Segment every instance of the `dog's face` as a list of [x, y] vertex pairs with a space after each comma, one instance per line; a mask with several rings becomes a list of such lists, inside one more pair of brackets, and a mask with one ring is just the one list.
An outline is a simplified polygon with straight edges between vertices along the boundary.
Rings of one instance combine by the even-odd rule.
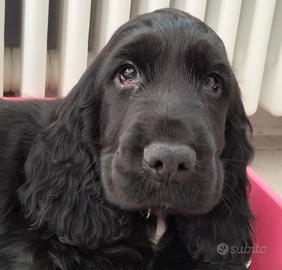
[[225, 130], [227, 113], [230, 101], [235, 94], [232, 84], [235, 79], [228, 62], [223, 44], [216, 34], [202, 22], [182, 12], [169, 10], [143, 15], [125, 25], [117, 31], [107, 47], [109, 52], [100, 69], [99, 81], [103, 94], [100, 117], [101, 169], [102, 184], [107, 199], [122, 209], [135, 210], [145, 210], [150, 209], [158, 213], [163, 211], [172, 214], [184, 215], [206, 213], [216, 205], [221, 197], [224, 179], [223, 167], [221, 155], [225, 145]]

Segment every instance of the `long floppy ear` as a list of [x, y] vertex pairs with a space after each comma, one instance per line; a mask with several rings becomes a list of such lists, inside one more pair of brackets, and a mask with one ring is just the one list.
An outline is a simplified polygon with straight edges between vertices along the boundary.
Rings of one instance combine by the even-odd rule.
[[[224, 165], [225, 174], [224, 189], [224, 196], [231, 204], [233, 203], [238, 209], [244, 210], [248, 210], [247, 199], [247, 193], [248, 181], [246, 173], [246, 168], [253, 156], [253, 148], [250, 142], [252, 133], [252, 127], [246, 115], [241, 98], [240, 91], [237, 81], [234, 75], [232, 82], [233, 93], [226, 121], [225, 132], [225, 146], [221, 156], [221, 159]], [[249, 216], [251, 215], [249, 211], [247, 211]]]
[[[250, 224], [252, 217], [247, 198], [247, 190], [248, 182], [246, 174], [246, 167], [252, 156], [253, 151], [248, 138], [251, 134], [251, 127], [244, 110], [240, 95], [240, 91], [235, 76], [232, 80], [233, 95], [231, 101], [226, 121], [225, 134], [225, 146], [221, 156], [221, 160], [224, 166], [224, 185], [222, 198], [218, 205], [210, 212], [205, 215], [194, 216], [187, 218], [179, 218], [178, 224], [180, 235], [186, 246], [188, 253], [198, 262], [197, 269], [247, 269], [245, 265], [249, 258], [252, 245], [252, 241]], [[209, 263], [211, 263], [211, 267], [209, 268]]]
[[125, 236], [128, 232], [129, 219], [125, 214], [107, 203], [104, 199], [99, 176], [99, 117], [101, 94], [96, 83], [96, 77], [99, 71], [99, 64], [97, 60], [86, 72], [68, 96], [61, 101], [49, 124], [36, 139], [31, 148], [25, 166], [26, 182], [20, 187], [18, 194], [25, 209], [27, 217], [31, 220], [35, 229], [48, 227], [48, 233], [55, 233], [61, 242], [92, 249], [103, 244], [109, 244]]
[[[240, 90], [237, 82], [234, 77], [233, 84], [233, 90], [234, 88], [232, 99], [228, 113], [226, 122], [225, 133], [225, 147], [222, 154], [222, 159], [225, 160], [230, 161], [229, 164], [234, 165], [244, 171], [246, 166], [251, 159], [253, 155], [253, 149], [250, 143], [250, 139], [252, 131], [251, 125], [246, 115], [242, 102], [240, 94]], [[241, 166], [237, 166], [240, 164], [235, 163], [240, 161]], [[231, 160], [235, 161], [232, 163]]]

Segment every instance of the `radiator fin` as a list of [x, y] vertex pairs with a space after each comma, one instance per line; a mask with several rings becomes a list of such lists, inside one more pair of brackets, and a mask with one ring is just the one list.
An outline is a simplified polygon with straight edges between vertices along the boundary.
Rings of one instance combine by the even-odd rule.
[[[63, 1], [63, 9], [61, 39], [59, 43], [60, 61], [59, 91], [58, 95], [63, 96], [67, 95], [72, 87], [76, 84], [80, 77], [87, 67], [88, 51], [88, 46], [89, 26], [90, 20], [91, 0], [85, 0], [81, 1], [73, 0]], [[52, 63], [52, 59], [50, 59], [50, 63]]]
[[22, 63], [21, 86], [20, 92], [22, 97], [45, 97], [46, 68], [47, 54], [47, 39], [48, 13], [49, 1], [41, 0], [25, 0], [23, 6], [23, 20], [22, 27], [23, 25], [22, 36]]

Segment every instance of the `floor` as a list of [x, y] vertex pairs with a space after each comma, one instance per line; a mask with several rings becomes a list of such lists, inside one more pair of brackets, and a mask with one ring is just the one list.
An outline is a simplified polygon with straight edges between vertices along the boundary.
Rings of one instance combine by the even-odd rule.
[[272, 189], [282, 196], [282, 136], [261, 136], [263, 137], [254, 138], [255, 154], [254, 159], [251, 166], [257, 173], [260, 176], [269, 184]]
[[255, 154], [253, 162], [251, 163], [251, 167], [256, 171], [258, 175], [262, 177], [269, 185], [273, 190], [282, 196], [282, 117], [274, 117], [269, 114], [261, 109], [252, 117], [250, 119], [254, 129], [253, 134], [253, 140], [252, 142], [255, 148]]

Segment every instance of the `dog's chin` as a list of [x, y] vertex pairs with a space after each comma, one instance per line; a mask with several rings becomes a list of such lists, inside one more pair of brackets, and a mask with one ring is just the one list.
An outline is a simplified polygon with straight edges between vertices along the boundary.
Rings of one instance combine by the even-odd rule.
[[153, 214], [157, 216], [175, 215], [188, 216], [192, 215], [205, 214], [211, 211], [219, 202], [222, 194], [223, 179], [218, 179], [215, 186], [213, 187], [213, 191], [200, 192], [199, 196], [194, 196], [191, 193], [191, 197], [179, 196], [176, 191], [174, 194], [169, 185], [167, 187], [167, 192], [160, 196], [156, 194], [161, 194], [161, 190], [153, 192], [144, 193], [142, 190], [134, 194], [131, 192], [127, 193], [125, 189], [121, 188], [117, 183], [120, 183], [126, 179], [116, 178], [110, 178], [102, 180], [105, 197], [110, 203], [124, 210], [134, 212], [139, 212], [143, 215]]
[[166, 215], [175, 216], [182, 216], [187, 217], [193, 215], [198, 215], [205, 214], [209, 212], [215, 207], [217, 203], [207, 205], [203, 205], [193, 208], [185, 208], [173, 205], [166, 202], [156, 202], [149, 205], [136, 206], [136, 208], [131, 210], [139, 211], [143, 216], [147, 217], [151, 215], [158, 216], [168, 216]]
[[123, 210], [133, 212], [138, 212], [145, 217], [148, 215], [163, 216], [171, 215], [174, 216], [178, 215], [183, 216], [198, 215], [205, 214], [211, 211], [218, 203], [220, 199], [216, 199], [212, 202], [206, 203], [201, 203], [197, 205], [189, 206], [183, 207], [182, 205], [177, 205], [173, 203], [169, 202], [165, 200], [161, 201], [152, 201], [144, 203], [133, 202], [125, 199], [119, 200], [115, 194], [109, 193], [106, 192], [106, 198], [109, 202]]

